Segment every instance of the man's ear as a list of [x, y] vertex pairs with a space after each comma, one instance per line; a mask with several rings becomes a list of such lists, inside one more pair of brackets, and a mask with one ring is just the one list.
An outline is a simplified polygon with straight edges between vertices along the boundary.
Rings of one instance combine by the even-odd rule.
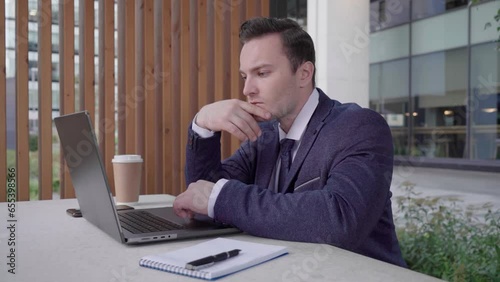
[[298, 72], [299, 85], [301, 88], [305, 87], [311, 83], [313, 77], [314, 71], [314, 66], [310, 61], [306, 61], [308, 62], [305, 62], [299, 67]]

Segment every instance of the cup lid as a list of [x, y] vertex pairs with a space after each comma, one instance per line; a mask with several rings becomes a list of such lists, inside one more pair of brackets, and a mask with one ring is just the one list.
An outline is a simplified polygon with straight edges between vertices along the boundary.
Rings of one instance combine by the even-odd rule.
[[112, 158], [112, 163], [128, 163], [143, 162], [143, 160], [140, 155], [115, 155], [113, 159]]

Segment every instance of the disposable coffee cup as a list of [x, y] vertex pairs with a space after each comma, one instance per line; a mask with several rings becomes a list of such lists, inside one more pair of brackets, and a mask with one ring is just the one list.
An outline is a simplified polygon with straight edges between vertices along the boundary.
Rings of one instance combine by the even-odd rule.
[[123, 203], [137, 203], [139, 199], [140, 187], [142, 172], [142, 168], [143, 160], [140, 155], [115, 155], [112, 160], [113, 166], [113, 171], [115, 187], [115, 196], [116, 202]]

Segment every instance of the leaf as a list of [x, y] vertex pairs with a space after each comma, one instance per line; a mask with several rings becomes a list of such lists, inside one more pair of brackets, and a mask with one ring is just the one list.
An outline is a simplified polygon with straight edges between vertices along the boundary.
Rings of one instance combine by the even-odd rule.
[[487, 22], [484, 27], [485, 30], [490, 27], [492, 26], [490, 22]]

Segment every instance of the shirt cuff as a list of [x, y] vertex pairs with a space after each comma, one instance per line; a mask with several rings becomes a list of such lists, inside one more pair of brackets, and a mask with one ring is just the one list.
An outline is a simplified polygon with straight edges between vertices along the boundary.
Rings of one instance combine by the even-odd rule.
[[208, 212], [208, 216], [212, 218], [213, 219], [215, 215], [214, 214], [214, 208], [217, 198], [226, 182], [228, 182], [228, 179], [226, 179], [222, 178], [216, 182], [209, 197], [208, 204], [208, 208], [207, 206]]
[[192, 122], [192, 130], [202, 138], [209, 138], [213, 136], [214, 136], [214, 132], [210, 130], [203, 128], [197, 125], [195, 121], [197, 117], [198, 114], [197, 113]]

